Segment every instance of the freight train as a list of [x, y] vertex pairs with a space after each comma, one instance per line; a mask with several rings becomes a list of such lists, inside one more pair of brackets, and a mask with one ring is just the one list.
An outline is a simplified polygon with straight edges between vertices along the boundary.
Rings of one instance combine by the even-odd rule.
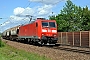
[[22, 40], [34, 43], [38, 43], [42, 45], [47, 44], [56, 44], [58, 39], [57, 29], [57, 25], [55, 20], [46, 20], [41, 18], [37, 18], [34, 22], [28, 24], [22, 25], [17, 26], [6, 30], [2, 33], [2, 37], [5, 39], [16, 40]]

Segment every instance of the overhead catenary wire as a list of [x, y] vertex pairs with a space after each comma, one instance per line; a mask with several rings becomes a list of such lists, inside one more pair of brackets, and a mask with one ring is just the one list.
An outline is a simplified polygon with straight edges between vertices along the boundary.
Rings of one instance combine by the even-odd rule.
[[[34, 14], [35, 14], [41, 11], [37, 11], [33, 14], [33, 16], [28, 14], [29, 15], [28, 18], [30, 18], [34, 16]], [[56, 5], [58, 3], [64, 0], [61, 0], [53, 4]], [[29, 7], [31, 5], [32, 2], [28, 1], [30, 3], [26, 7]], [[41, 0], [41, 3], [44, 4], [44, 0]], [[42, 7], [43, 10], [46, 9], [47, 9]], [[24, 12], [20, 13], [20, 16]], [[27, 17], [27, 15], [24, 16]], [[39, 16], [38, 14], [37, 16]], [[35, 5], [37, 5], [35, 4]], [[30, 17], [30, 16], [32, 16]], [[24, 7], [25, 8], [25, 7]], [[36, 17], [36, 16], [35, 17]]]
[[[32, 2], [28, 1], [26, 5], [25, 4], [24, 9], [25, 7], [29, 7], [30, 6]], [[10, 21], [14, 18], [10, 17], [5, 23], [4, 21], [4, 24], [8, 22], [12, 22], [13, 21]], [[32, 18], [33, 16], [28, 14], [29, 16], [27, 17]], [[25, 16], [26, 17], [21, 20], [26, 20], [24, 19], [28, 16], [25, 15]], [[44, 4], [44, 1], [42, 0], [42, 4]], [[56, 4], [60, 2], [61, 0], [58, 2], [54, 4]], [[42, 7], [44, 11], [45, 8]], [[36, 11], [37, 13], [41, 11]], [[23, 11], [22, 13], [19, 14], [22, 15]], [[37, 4], [36, 2], [35, 6]], [[13, 22], [13, 23], [17, 23], [15, 22]], [[36, 14], [35, 12], [34, 14]], [[38, 16], [38, 15], [37, 14], [37, 16]], [[29, 22], [30, 22], [30, 21], [29, 20]]]
[[[8, 18], [0, 18], [0, 19], [8, 19], [7, 21], [5, 21], [4, 23], [2, 23], [2, 25], [12, 20], [13, 18], [12, 17], [8, 17]], [[29, 5], [32, 4], [28, 1], [27, 3], [29, 4], [26, 7], [29, 7]], [[21, 14], [24, 12], [20, 13]], [[25, 5], [24, 8], [25, 8]], [[8, 19], [9, 18], [9, 19]]]
[[[12, 19], [15, 19], [13, 17], [9, 17], [9, 19], [7, 18], [9, 20], [7, 20], [3, 23], [1, 24], [1, 28], [3, 25], [4, 27], [6, 23], [7, 24], [9, 21], [10, 24], [9, 25], [13, 24], [11, 23], [16, 24], [17, 23], [18, 25], [18, 22], [14, 21], [13, 23]], [[28, 4], [23, 7], [23, 8], [28, 7], [29, 7], [32, 2], [28, 1], [27, 3]], [[23, 20], [26, 20], [26, 15], [25, 18], [21, 19]], [[23, 11], [22, 13], [20, 13], [22, 16]], [[6, 19], [4, 18], [0, 18], [1, 19]], [[20, 23], [21, 25], [23, 24], [21, 23]], [[26, 23], [25, 21], [24, 23]], [[10, 26], [8, 26], [8, 27], [9, 27]], [[6, 25], [6, 26], [7, 26], [7, 25]]]

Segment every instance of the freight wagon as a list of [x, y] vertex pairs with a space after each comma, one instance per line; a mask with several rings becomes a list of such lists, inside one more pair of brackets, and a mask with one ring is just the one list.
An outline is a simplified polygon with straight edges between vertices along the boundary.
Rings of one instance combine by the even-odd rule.
[[5, 39], [9, 39], [12, 40], [17, 39], [19, 30], [20, 25], [18, 26], [16, 26], [12, 28], [6, 30], [2, 33], [2, 37]]

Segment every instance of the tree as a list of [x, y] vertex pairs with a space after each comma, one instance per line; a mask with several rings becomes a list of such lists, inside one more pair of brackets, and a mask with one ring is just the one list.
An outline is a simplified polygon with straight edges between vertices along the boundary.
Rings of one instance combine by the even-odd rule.
[[61, 31], [66, 31], [64, 32], [69, 31], [79, 31], [86, 30], [90, 30], [90, 11], [87, 6], [84, 8], [79, 7], [81, 6], [77, 6], [74, 4], [69, 0], [66, 1], [68, 2], [66, 2], [64, 7], [63, 8], [60, 12], [61, 13], [56, 16], [51, 16], [50, 19], [55, 19], [58, 25], [58, 30]]
[[84, 8], [83, 9], [82, 18], [81, 16], [82, 20], [81, 22], [82, 26], [81, 25], [82, 29], [83, 30], [90, 30], [89, 26], [90, 28], [90, 11], [87, 6]]
[[58, 19], [60, 20], [59, 23], [59, 28], [62, 28], [58, 30], [65, 31], [74, 31], [75, 29], [74, 30], [75, 24], [73, 24], [76, 20], [76, 15], [75, 15], [77, 11], [76, 10], [78, 9], [74, 9], [78, 7], [76, 6], [69, 0], [65, 3], [65, 4], [64, 8], [63, 8], [58, 16], [58, 17], [62, 17]]

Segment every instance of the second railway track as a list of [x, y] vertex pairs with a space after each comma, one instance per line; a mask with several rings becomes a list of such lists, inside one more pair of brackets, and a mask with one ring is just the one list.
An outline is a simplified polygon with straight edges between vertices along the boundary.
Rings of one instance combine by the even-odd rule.
[[55, 46], [51, 47], [51, 48], [55, 49], [68, 51], [80, 53], [86, 54], [90, 54], [90, 48], [84, 48], [78, 47], [66, 46]]

